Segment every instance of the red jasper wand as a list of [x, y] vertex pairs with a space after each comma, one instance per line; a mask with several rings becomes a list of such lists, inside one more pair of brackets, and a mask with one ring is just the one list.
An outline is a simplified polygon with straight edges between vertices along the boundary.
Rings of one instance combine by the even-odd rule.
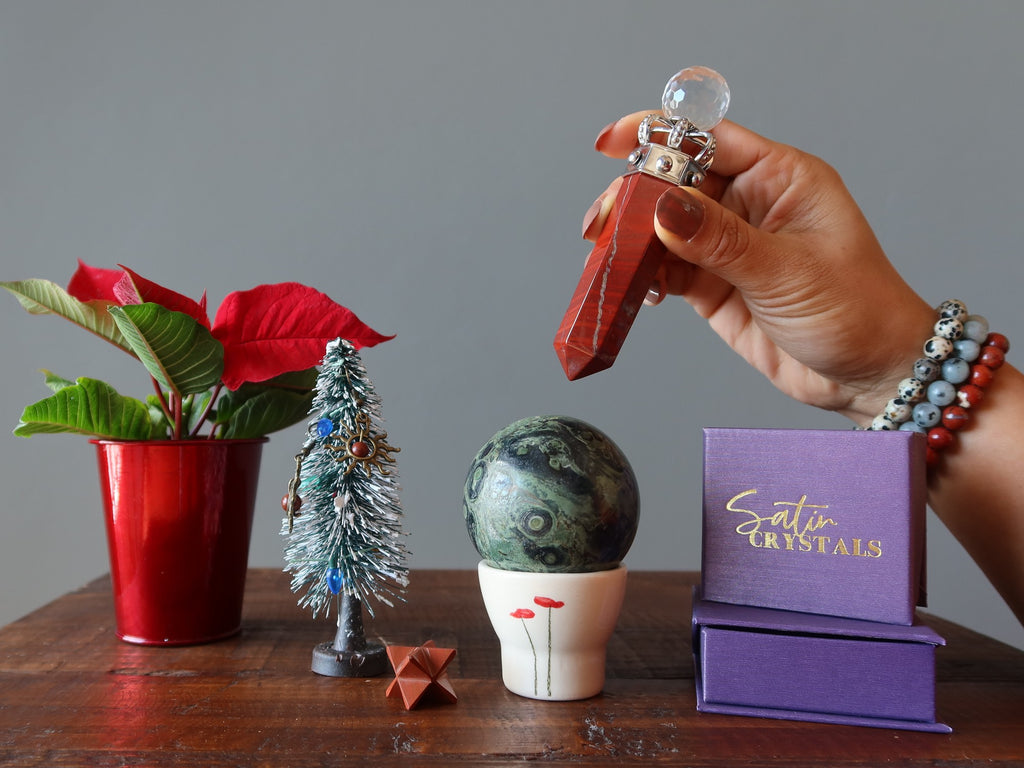
[[555, 336], [554, 347], [568, 379], [575, 380], [612, 366], [665, 256], [665, 248], [653, 231], [654, 209], [661, 194], [672, 185], [697, 187], [704, 179], [714, 158], [715, 140], [710, 131], [726, 115], [730, 97], [728, 85], [720, 74], [704, 66], [684, 69], [669, 80], [662, 99], [663, 113], [647, 114], [638, 131], [638, 146], [627, 160], [627, 169], [607, 220], [590, 255], [568, 309]]

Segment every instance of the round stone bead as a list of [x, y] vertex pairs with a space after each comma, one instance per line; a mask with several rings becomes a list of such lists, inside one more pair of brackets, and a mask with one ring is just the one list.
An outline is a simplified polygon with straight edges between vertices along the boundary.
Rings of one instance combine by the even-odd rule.
[[896, 423], [885, 414], [883, 413], [874, 418], [870, 426], [870, 430], [875, 431], [892, 431], [898, 429], [898, 424]]
[[970, 315], [964, 323], [963, 337], [975, 340], [980, 344], [984, 343], [989, 331], [989, 325], [987, 320], [981, 315]]
[[989, 345], [983, 347], [978, 359], [979, 363], [993, 370], [995, 370], [1002, 366], [1005, 361], [1005, 353], [997, 347]]
[[971, 408], [976, 406], [984, 399], [984, 391], [979, 387], [972, 384], [966, 384], [957, 391], [957, 401], [958, 405], [964, 408]]
[[918, 402], [924, 398], [926, 388], [924, 383], [916, 378], [909, 377], [900, 381], [897, 387], [897, 397], [911, 404]]
[[951, 405], [943, 410], [942, 417], [942, 425], [953, 432], [965, 427], [970, 417], [967, 410], [961, 406]]
[[954, 402], [956, 398], [956, 388], [949, 382], [942, 380], [937, 380], [930, 384], [927, 391], [927, 397], [928, 401], [937, 406], [944, 407]]
[[954, 318], [942, 317], [935, 324], [933, 330], [935, 335], [954, 341], [961, 338], [963, 334], [963, 325], [960, 320]]
[[950, 357], [942, 363], [942, 376], [944, 380], [954, 385], [962, 383], [968, 379], [970, 375], [970, 365], [967, 361], [960, 358]]
[[912, 406], [907, 402], [901, 398], [893, 398], [887, 403], [883, 412], [891, 421], [898, 425], [906, 421], [911, 418]]
[[942, 426], [937, 426], [930, 429], [927, 434], [928, 445], [938, 452], [952, 445], [955, 441], [955, 437], [950, 430]]
[[969, 362], [976, 360], [981, 350], [981, 345], [972, 339], [965, 339], [961, 338], [954, 342], [954, 350], [953, 354]]
[[971, 367], [970, 383], [982, 389], [988, 386], [994, 378], [994, 373], [992, 369], [982, 364], [978, 364]]
[[1004, 353], [1009, 351], [1010, 347], [1010, 343], [1008, 339], [1004, 334], [994, 332], [988, 334], [985, 343], [990, 346], [994, 346], [1002, 350]]
[[924, 343], [923, 351], [926, 358], [938, 362], [945, 360], [953, 352], [953, 342], [940, 336], [934, 336]]
[[899, 431], [911, 431], [926, 434], [927, 429], [919, 425], [913, 420], [908, 420], [899, 425]]
[[938, 314], [943, 318], [952, 318], [963, 322], [968, 316], [968, 312], [965, 304], [959, 300], [954, 299], [943, 302], [938, 308]]
[[926, 384], [936, 379], [941, 371], [941, 365], [936, 361], [925, 357], [917, 360], [914, 365], [913, 369], [914, 377]]
[[711, 131], [724, 117], [730, 104], [730, 89], [724, 77], [714, 70], [706, 67], [698, 66], [683, 69], [671, 78], [666, 85], [662, 99], [663, 112], [667, 117], [686, 118], [700, 131]]
[[925, 429], [935, 426], [941, 421], [941, 409], [937, 406], [927, 401], [916, 404], [912, 411], [912, 417], [914, 422], [921, 427]]

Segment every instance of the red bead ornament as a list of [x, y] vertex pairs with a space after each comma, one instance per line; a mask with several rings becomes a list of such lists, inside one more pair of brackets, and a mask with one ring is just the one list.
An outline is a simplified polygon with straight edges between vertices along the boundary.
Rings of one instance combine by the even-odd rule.
[[964, 427], [968, 422], [970, 417], [968, 411], [964, 408], [960, 406], [949, 406], [942, 411], [941, 421], [943, 426], [951, 431], [957, 431]]
[[990, 345], [985, 345], [982, 350], [977, 361], [990, 369], [995, 370], [1002, 366], [1005, 360], [1005, 354], [1003, 350], [996, 346]]
[[1007, 337], [1000, 333], [993, 332], [988, 335], [985, 342], [985, 345], [997, 347], [1005, 353], [1009, 351], [1010, 347], [1010, 343]]
[[957, 400], [959, 405], [964, 408], [972, 408], [979, 404], [984, 397], [983, 391], [979, 386], [972, 384], [967, 384], [960, 388], [957, 393]]
[[947, 428], [943, 426], [937, 426], [930, 429], [927, 434], [927, 439], [928, 445], [937, 451], [945, 450], [955, 442], [955, 435]]
[[366, 442], [360, 441], [353, 441], [349, 446], [349, 450], [352, 455], [357, 458], [365, 458], [371, 455], [371, 448]]
[[985, 388], [990, 384], [994, 377], [993, 369], [981, 364], [972, 366], [969, 380], [971, 384], [981, 388]]

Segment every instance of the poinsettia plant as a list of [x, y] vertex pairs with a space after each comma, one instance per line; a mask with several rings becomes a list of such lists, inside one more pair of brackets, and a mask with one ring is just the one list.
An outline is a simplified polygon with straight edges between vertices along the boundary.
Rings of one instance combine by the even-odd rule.
[[211, 321], [207, 315], [205, 294], [197, 301], [144, 278], [128, 268], [110, 269], [92, 267], [80, 261], [66, 289], [43, 278], [1, 283], [30, 314], [53, 314], [65, 318], [139, 360], [152, 378], [154, 392], [142, 400], [125, 396], [103, 381], [86, 377], [71, 381], [45, 370], [45, 381], [54, 394], [26, 408], [13, 434], [26, 437], [44, 433], [77, 433], [105, 439], [134, 440], [213, 438], [238, 439], [263, 436], [303, 420], [310, 410], [317, 369], [328, 342], [342, 336], [359, 349], [393, 338], [379, 334], [320, 291], [295, 282], [264, 285], [227, 295]]

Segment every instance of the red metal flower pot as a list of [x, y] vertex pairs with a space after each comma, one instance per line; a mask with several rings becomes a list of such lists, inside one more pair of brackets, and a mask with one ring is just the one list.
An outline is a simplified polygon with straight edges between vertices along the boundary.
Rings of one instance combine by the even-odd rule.
[[239, 632], [262, 446], [266, 438], [250, 440], [122, 441], [92, 440], [97, 448], [104, 505], [118, 637], [127, 642], [148, 645], [180, 645], [210, 642]]

